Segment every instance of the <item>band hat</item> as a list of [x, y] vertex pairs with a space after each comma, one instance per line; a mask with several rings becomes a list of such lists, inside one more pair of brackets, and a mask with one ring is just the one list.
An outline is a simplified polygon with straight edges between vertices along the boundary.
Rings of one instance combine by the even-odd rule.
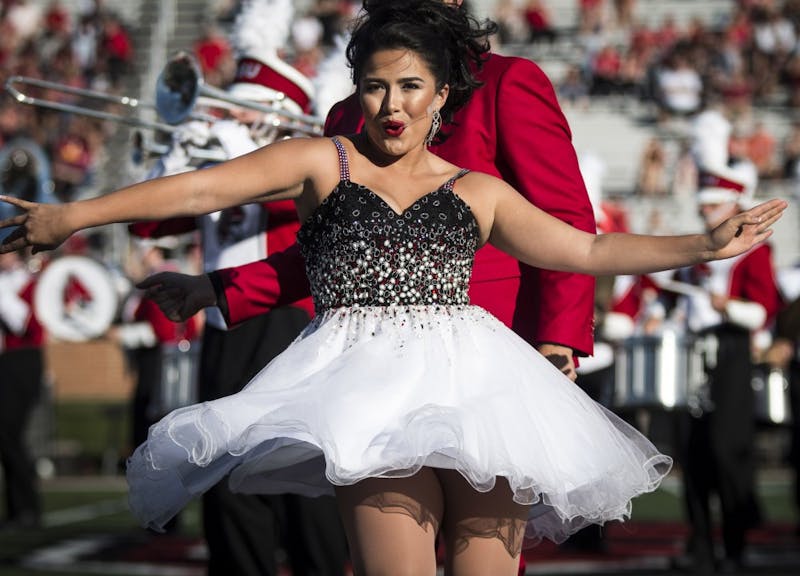
[[293, 112], [306, 114], [310, 112], [314, 91], [312, 83], [306, 76], [274, 54], [263, 54], [258, 57], [250, 55], [244, 56], [238, 60], [235, 80], [228, 88], [228, 93], [235, 98], [259, 102], [268, 102], [285, 105], [287, 109]]
[[739, 161], [732, 165], [716, 172], [706, 171], [700, 173], [697, 201], [700, 205], [706, 204], [737, 203], [742, 209], [747, 209], [753, 206], [755, 193], [758, 183], [758, 177], [757, 170], [751, 161]]
[[277, 106], [285, 106], [287, 110], [298, 113], [310, 113], [314, 90], [312, 82], [298, 70], [281, 59], [279, 54], [288, 47], [295, 11], [292, 0], [246, 0], [236, 19], [232, 35], [232, 41], [237, 57], [237, 69], [234, 81], [228, 88], [228, 93], [235, 98], [273, 104]]

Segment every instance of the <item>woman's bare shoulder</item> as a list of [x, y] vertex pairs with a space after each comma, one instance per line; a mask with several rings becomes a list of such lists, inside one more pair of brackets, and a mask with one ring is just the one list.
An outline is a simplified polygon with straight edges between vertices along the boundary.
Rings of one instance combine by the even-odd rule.
[[494, 193], [502, 193], [513, 192], [513, 188], [503, 180], [487, 173], [476, 171], [470, 171], [461, 178], [461, 189], [467, 192], [482, 192], [483, 194]]

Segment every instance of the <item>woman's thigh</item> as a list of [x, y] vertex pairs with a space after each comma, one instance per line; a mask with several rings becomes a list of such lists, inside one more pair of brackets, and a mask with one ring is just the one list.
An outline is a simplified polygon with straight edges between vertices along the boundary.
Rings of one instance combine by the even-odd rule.
[[442, 529], [446, 552], [445, 574], [454, 576], [487, 575], [500, 576], [504, 575], [513, 576], [518, 573], [519, 561], [529, 507], [514, 503], [511, 490], [505, 478], [498, 478], [494, 489], [484, 493], [476, 491], [457, 471], [437, 469], [436, 474], [439, 478], [443, 489], [445, 508]]
[[373, 576], [384, 575], [433, 576], [436, 572], [435, 540], [440, 525], [444, 507], [443, 496], [439, 479], [432, 469], [424, 468], [410, 478], [369, 478], [350, 486], [336, 487], [336, 494], [343, 523], [349, 542], [351, 558], [356, 576]]

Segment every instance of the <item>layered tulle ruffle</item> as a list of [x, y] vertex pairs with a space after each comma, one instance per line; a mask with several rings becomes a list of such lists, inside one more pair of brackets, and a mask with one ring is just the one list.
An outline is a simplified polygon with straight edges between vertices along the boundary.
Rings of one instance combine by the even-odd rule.
[[267, 366], [239, 394], [174, 411], [151, 428], [148, 441], [137, 449], [127, 465], [131, 508], [142, 524], [158, 530], [188, 502], [227, 476], [233, 490], [254, 493], [298, 493], [311, 496], [333, 493], [333, 485], [349, 485], [369, 476], [402, 477], [428, 466], [456, 469], [479, 491], [490, 490], [498, 476], [506, 477], [518, 503], [533, 504], [527, 534], [529, 542], [545, 538], [560, 542], [584, 525], [628, 517], [633, 497], [654, 490], [671, 466], [671, 459], [659, 453], [644, 436], [595, 402], [508, 328], [478, 307], [339, 308], [317, 317], [292, 346]]

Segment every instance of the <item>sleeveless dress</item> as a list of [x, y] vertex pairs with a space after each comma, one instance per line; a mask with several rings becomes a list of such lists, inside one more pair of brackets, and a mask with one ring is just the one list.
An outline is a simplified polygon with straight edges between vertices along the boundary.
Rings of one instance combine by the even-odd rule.
[[479, 245], [478, 225], [468, 206], [452, 189], [464, 170], [399, 214], [371, 190], [350, 180], [347, 153], [336, 138], [341, 181], [304, 224], [298, 234], [318, 314], [291, 346], [266, 366], [238, 394], [176, 410], [151, 427], [148, 438], [129, 459], [127, 472], [131, 510], [143, 525], [158, 530], [187, 503], [227, 476], [232, 490], [250, 493], [297, 493], [309, 496], [333, 494], [334, 485], [349, 485], [368, 477], [406, 477], [427, 466], [458, 470], [477, 491], [491, 490], [498, 475], [507, 479], [518, 503], [533, 504], [526, 532], [527, 543], [545, 537], [559, 543], [585, 525], [628, 517], [633, 497], [654, 490], [673, 464], [636, 430], [598, 404], [517, 335], [483, 309], [469, 305], [467, 293], [474, 254]]

